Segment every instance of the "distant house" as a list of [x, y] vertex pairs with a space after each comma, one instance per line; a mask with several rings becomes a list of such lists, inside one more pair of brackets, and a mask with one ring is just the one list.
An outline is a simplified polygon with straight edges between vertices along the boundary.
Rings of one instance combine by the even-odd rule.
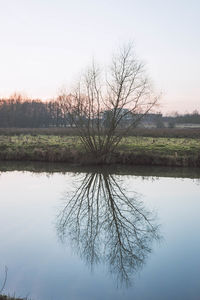
[[132, 112], [131, 112], [127, 109], [122, 109], [118, 108], [114, 111], [115, 110], [107, 110], [103, 111], [101, 118], [102, 121], [105, 127], [108, 127], [112, 121], [114, 115], [115, 113], [115, 117], [114, 119], [118, 122], [118, 126], [121, 127], [123, 127], [131, 124], [134, 116]]
[[163, 118], [161, 113], [149, 113], [147, 114], [142, 117], [140, 122], [139, 123], [138, 127], [153, 128], [160, 128], [164, 127]]
[[[159, 127], [157, 128], [164, 127], [162, 114], [158, 113], [157, 114], [153, 113], [150, 113], [145, 115], [139, 114], [135, 114], [130, 111], [127, 109], [117, 109], [115, 112], [116, 119], [120, 121], [119, 122], [118, 126], [121, 127], [126, 127], [131, 125], [139, 127], [152, 128]], [[102, 114], [101, 118], [103, 123], [105, 127], [108, 127], [112, 119], [114, 112], [113, 110], [105, 110]]]

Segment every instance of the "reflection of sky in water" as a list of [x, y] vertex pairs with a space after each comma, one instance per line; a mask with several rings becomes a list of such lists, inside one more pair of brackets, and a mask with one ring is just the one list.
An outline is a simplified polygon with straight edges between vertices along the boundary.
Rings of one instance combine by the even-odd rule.
[[200, 208], [199, 193], [200, 187], [196, 182], [190, 179], [161, 178], [157, 180], [144, 180], [140, 177], [130, 176], [119, 176], [125, 188], [129, 191], [135, 191], [140, 194], [146, 209], [154, 210], [157, 215], [157, 222], [161, 224], [162, 242], [153, 244], [153, 251], [147, 258], [146, 263], [134, 278], [134, 286], [128, 289], [117, 289], [105, 267], [101, 266], [95, 267], [92, 273], [82, 260], [71, 250], [70, 246], [61, 244], [56, 234], [56, 218], [62, 203], [61, 198], [64, 192], [71, 189], [74, 178], [71, 173], [65, 175], [56, 173], [49, 177], [44, 174], [35, 175], [27, 172], [10, 172], [1, 174], [0, 179], [0, 252], [1, 282], [4, 275], [4, 266], [8, 265], [8, 277], [5, 292], [14, 293], [20, 296], [28, 296], [37, 300], [46, 299], [121, 299], [199, 299], [200, 291], [200, 263], [198, 258], [200, 250], [200, 238], [199, 234], [200, 222], [199, 214]]

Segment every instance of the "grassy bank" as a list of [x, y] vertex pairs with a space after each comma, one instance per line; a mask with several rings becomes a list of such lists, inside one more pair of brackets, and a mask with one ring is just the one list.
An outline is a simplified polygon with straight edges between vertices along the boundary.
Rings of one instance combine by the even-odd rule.
[[21, 298], [13, 297], [5, 295], [0, 295], [0, 300], [25, 300], [25, 298]]
[[[136, 137], [131, 136], [123, 138], [117, 150], [109, 159], [110, 163], [141, 165], [178, 166], [200, 167], [200, 139], [188, 138], [172, 138], [150, 137]], [[99, 161], [93, 161], [90, 155], [86, 154], [77, 136], [37, 135], [28, 135], [0, 135], [0, 160], [11, 160], [34, 161], [59, 162], [63, 162], [79, 164], [88, 164], [97, 162]]]

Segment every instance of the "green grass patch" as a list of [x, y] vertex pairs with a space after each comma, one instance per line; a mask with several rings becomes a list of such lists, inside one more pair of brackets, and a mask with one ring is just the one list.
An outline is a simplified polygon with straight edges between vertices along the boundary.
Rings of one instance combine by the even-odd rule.
[[[200, 158], [200, 139], [196, 138], [178, 138], [148, 137], [142, 137], [130, 136], [128, 137], [124, 137], [116, 150], [116, 161], [114, 160], [111, 162], [135, 164], [133, 163], [152, 164], [181, 165], [188, 166], [186, 165], [198, 166]], [[0, 160], [27, 160], [38, 161], [61, 162], [80, 163], [81, 160], [87, 162], [89, 155], [86, 155], [83, 147], [78, 136], [41, 135], [20, 134], [11, 136], [5, 135], [0, 135]]]
[[168, 155], [171, 154], [175, 154], [175, 153], [180, 155], [187, 154], [199, 154], [200, 152], [200, 139], [182, 138], [162, 138], [140, 137], [127, 137], [122, 139], [121, 143], [119, 145], [119, 150], [124, 152], [131, 151], [152, 152], [156, 153], [160, 153]]

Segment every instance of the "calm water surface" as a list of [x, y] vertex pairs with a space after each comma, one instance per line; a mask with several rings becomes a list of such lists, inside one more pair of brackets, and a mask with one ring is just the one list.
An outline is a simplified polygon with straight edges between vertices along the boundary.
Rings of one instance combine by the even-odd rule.
[[[122, 299], [126, 300], [133, 299], [143, 300], [158, 299], [200, 299], [200, 190], [200, 182], [198, 178], [189, 178], [173, 177], [173, 169], [156, 173], [155, 168], [153, 175], [143, 176], [143, 172], [136, 176], [133, 172], [123, 176], [127, 172], [115, 172], [103, 169], [86, 171], [67, 172], [39, 173], [24, 171], [4, 171], [0, 173], [0, 283], [4, 281], [4, 266], [8, 267], [8, 275], [4, 292], [37, 300], [64, 299], [73, 300]], [[194, 175], [191, 170], [192, 177], [199, 177]], [[186, 175], [190, 177], [190, 171]]]

